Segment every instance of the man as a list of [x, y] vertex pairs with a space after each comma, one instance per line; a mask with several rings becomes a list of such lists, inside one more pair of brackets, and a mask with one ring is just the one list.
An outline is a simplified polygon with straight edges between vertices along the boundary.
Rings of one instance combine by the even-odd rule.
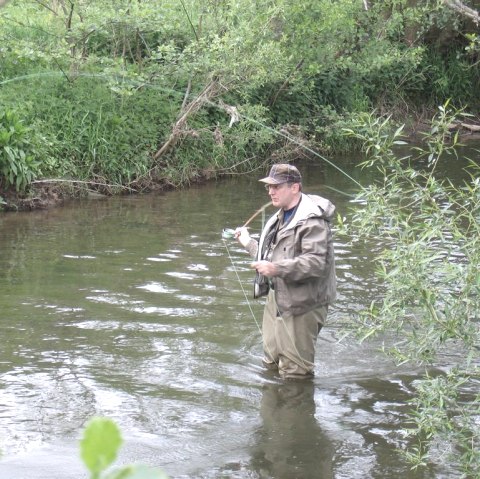
[[263, 276], [270, 287], [268, 293], [261, 283], [256, 285], [267, 295], [263, 318], [264, 365], [270, 369], [278, 369], [281, 378], [305, 378], [313, 376], [314, 366], [315, 344], [319, 333], [326, 320], [328, 306], [333, 302], [336, 292], [334, 253], [330, 222], [335, 210], [334, 205], [328, 200], [319, 196], [302, 194], [302, 178], [297, 168], [289, 164], [274, 164], [267, 177], [259, 180], [264, 183], [273, 205], [280, 209], [267, 222], [258, 242], [250, 237], [247, 228], [236, 228], [235, 237], [256, 261], [251, 265], [257, 271], [257, 279]]

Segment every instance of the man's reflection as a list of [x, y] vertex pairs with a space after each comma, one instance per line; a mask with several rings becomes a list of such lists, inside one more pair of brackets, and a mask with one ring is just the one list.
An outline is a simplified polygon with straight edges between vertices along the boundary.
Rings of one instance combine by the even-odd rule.
[[257, 434], [256, 449], [252, 458], [254, 468], [261, 478], [289, 479], [328, 479], [333, 478], [332, 464], [334, 451], [332, 442], [320, 428], [315, 417], [314, 386], [313, 381], [289, 381], [281, 383], [270, 383], [264, 385], [261, 407], [261, 415], [263, 423]]

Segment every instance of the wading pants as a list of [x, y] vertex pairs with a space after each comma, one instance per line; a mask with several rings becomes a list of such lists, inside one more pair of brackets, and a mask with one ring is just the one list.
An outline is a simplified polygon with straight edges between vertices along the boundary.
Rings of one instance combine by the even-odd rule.
[[263, 344], [265, 357], [263, 363], [269, 369], [278, 369], [282, 378], [302, 378], [314, 376], [314, 361], [316, 340], [320, 331], [326, 320], [328, 306], [322, 306], [299, 316], [294, 316], [288, 313], [279, 315], [275, 300], [274, 291], [270, 290], [266, 300], [263, 318]]

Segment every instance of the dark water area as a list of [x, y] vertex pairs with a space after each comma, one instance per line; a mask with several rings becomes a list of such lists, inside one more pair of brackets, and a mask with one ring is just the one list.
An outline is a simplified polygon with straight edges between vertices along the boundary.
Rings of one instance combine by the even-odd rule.
[[[342, 479], [365, 478], [398, 479], [460, 477], [444, 463], [422, 472], [412, 472], [398, 450], [406, 444], [407, 414], [415, 380], [423, 371], [410, 365], [399, 368], [378, 352], [385, 338], [361, 344], [344, 333], [353, 327], [350, 319], [377, 296], [382, 286], [375, 281], [373, 257], [377, 245], [358, 245], [335, 237], [339, 294], [317, 346], [314, 382], [284, 382], [262, 369], [261, 318], [263, 301], [252, 299], [252, 275], [249, 256], [232, 240], [222, 240], [222, 228], [239, 226], [269, 199], [257, 179], [266, 172], [259, 171], [248, 177], [234, 177], [164, 194], [79, 201], [46, 211], [0, 215], [0, 479], [88, 478], [80, 459], [78, 445], [84, 425], [92, 416], [106, 416], [117, 421], [125, 441], [117, 464], [142, 463], [162, 468], [171, 478], [299, 478]], [[329, 197], [343, 216], [357, 206], [350, 196], [358, 186], [331, 164], [301, 164], [306, 191]], [[354, 167], [355, 158], [337, 158], [334, 163], [363, 185], [372, 180], [369, 172]], [[253, 233], [261, 231], [261, 215], [251, 223]]]

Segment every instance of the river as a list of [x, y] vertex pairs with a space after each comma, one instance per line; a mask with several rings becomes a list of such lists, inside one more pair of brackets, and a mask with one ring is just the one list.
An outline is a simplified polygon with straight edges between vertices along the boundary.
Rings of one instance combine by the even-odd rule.
[[[408, 402], [413, 393], [412, 383], [423, 370], [410, 365], [399, 368], [378, 352], [381, 340], [360, 344], [346, 333], [352, 326], [349, 318], [376, 297], [381, 289], [374, 276], [373, 252], [376, 247], [350, 243], [335, 237], [339, 297], [318, 340], [314, 382], [285, 382], [262, 369], [261, 322], [262, 300], [253, 300], [250, 259], [234, 241], [222, 239], [221, 229], [240, 225], [269, 199], [258, 180], [266, 171], [257, 171], [248, 176], [234, 177], [161, 194], [74, 201], [50, 210], [0, 215], [0, 452], [0, 479], [75, 479], [89, 476], [79, 458], [79, 440], [86, 422], [93, 416], [108, 416], [118, 423], [125, 441], [116, 464], [141, 463], [162, 468], [171, 478], [399, 479], [457, 477], [443, 465], [414, 473], [398, 451], [406, 442]], [[355, 183], [329, 164], [300, 164], [306, 192], [318, 193], [333, 200], [342, 216], [355, 206], [348, 194], [355, 192]], [[363, 185], [370, 181], [370, 173], [353, 167], [354, 159], [342, 158], [336, 163]], [[261, 229], [261, 215], [251, 223], [253, 234]]]

